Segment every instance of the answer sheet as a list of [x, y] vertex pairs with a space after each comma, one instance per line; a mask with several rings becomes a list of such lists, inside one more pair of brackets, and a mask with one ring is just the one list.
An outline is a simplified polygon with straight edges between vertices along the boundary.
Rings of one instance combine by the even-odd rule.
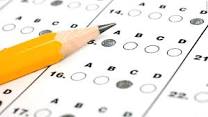
[[0, 50], [14, 45], [47, 33], [54, 32], [110, 23], [116, 23], [117, 25], [105, 32], [96, 39], [89, 41], [87, 45], [71, 56], [56, 64], [0, 86], [0, 117], [208, 117], [208, 15], [208, 0], [0, 0]]

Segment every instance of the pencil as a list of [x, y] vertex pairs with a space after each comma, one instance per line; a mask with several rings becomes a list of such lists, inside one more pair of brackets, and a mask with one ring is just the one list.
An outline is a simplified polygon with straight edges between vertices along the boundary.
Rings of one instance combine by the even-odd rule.
[[115, 23], [111, 23], [109, 24], [101, 25], [80, 29], [78, 29], [66, 31], [55, 33], [49, 33], [19, 44], [9, 48], [3, 49], [0, 53], [0, 85], [16, 79], [26, 75], [30, 73], [41, 69], [48, 66], [56, 63], [60, 61], [66, 57], [70, 55], [82, 47], [88, 42], [93, 39], [94, 39], [102, 33], [115, 25]]

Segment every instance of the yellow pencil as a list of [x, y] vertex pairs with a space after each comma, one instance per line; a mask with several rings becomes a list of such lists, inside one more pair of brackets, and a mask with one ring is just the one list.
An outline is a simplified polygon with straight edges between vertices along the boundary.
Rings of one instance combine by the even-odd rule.
[[65, 31], [57, 33], [50, 33], [46, 34], [25, 42], [19, 44], [9, 48], [3, 49], [5, 50], [0, 51], [0, 84], [3, 84], [21, 77], [25, 75], [43, 68], [56, 63], [63, 59], [65, 57], [71, 54], [82, 47], [83, 46], [89, 41], [96, 38], [99, 35], [103, 32], [112, 27], [116, 24], [114, 23], [109, 23], [111, 24], [100, 25], [92, 27], [80, 29], [78, 29], [70, 31]]

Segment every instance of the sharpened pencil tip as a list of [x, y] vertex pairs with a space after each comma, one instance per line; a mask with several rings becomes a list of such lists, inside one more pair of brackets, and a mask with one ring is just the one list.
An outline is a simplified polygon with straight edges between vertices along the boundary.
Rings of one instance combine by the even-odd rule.
[[99, 25], [98, 28], [99, 28], [99, 32], [102, 33], [114, 26], [117, 24], [115, 23], [108, 23], [110, 24]]

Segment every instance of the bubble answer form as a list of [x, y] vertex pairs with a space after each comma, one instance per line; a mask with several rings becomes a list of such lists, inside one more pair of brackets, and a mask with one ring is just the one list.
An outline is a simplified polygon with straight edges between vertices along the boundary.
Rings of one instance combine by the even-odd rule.
[[89, 41], [86, 46], [66, 59], [61, 62], [16, 80], [0, 86], [0, 117], [89, 117], [193, 117], [207, 117], [208, 95], [208, 75], [207, 71], [208, 67], [207, 41], [208, 35], [208, 0], [158, 0], [156, 1], [150, 0], [141, 1], [135, 0], [34, 0], [0, 0], [0, 50], [41, 35], [59, 31], [115, 22], [117, 25], [105, 32], [96, 39]]

